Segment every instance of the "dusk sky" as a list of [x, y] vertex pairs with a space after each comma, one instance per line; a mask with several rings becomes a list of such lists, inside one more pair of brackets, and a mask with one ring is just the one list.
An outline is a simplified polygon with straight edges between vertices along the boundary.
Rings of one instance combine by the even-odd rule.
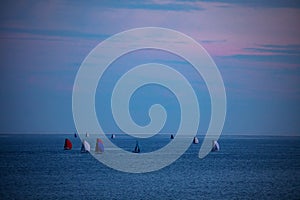
[[[0, 55], [1, 59], [0, 78], [1, 105], [0, 128], [1, 133], [31, 133], [72, 133], [76, 131], [72, 113], [72, 92], [76, 74], [82, 62], [91, 50], [102, 41], [115, 34], [129, 29], [143, 27], [160, 27], [174, 29], [191, 37], [202, 45], [212, 57], [218, 67], [223, 78], [227, 96], [227, 116], [222, 134], [300, 135], [300, 1], [285, 0], [263, 1], [258, 0], [206, 1], [154, 1], [129, 1], [129, 3], [113, 1], [92, 1], [88, 3], [81, 1], [8, 1], [0, 7]], [[209, 96], [201, 78], [195, 75], [189, 64], [166, 52], [146, 50], [129, 54], [116, 61], [98, 86], [96, 98], [97, 113], [100, 121], [108, 132], [118, 132], [110, 113], [109, 96], [118, 76], [138, 64], [150, 62], [161, 62], [177, 69], [191, 82], [197, 93], [201, 110], [201, 117], [199, 133], [203, 134], [207, 128], [210, 116]], [[154, 85], [136, 92], [133, 101], [133, 117], [139, 124], [147, 124], [147, 107], [157, 101], [165, 105], [170, 117], [163, 132], [174, 132], [178, 126], [178, 104], [171, 93]]]

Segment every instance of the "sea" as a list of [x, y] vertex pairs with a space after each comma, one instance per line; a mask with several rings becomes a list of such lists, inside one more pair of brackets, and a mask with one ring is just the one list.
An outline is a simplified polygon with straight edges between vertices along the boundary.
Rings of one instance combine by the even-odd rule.
[[[221, 136], [218, 141], [220, 145], [220, 151], [210, 153], [203, 159], [198, 159], [198, 154], [203, 138], [199, 137], [199, 144], [192, 144], [182, 156], [170, 165], [157, 171], [145, 173], [128, 173], [115, 170], [101, 163], [90, 154], [80, 153], [81, 139], [69, 134], [0, 134], [0, 199], [126, 199], [240, 199], [300, 199], [300, 137], [276, 136]], [[161, 136], [155, 137], [148, 144], [146, 139], [141, 144], [141, 150], [146, 152], [150, 149], [156, 149], [155, 145], [169, 143], [169, 135], [161, 133]], [[122, 148], [133, 149], [136, 142], [125, 136], [116, 135], [115, 142]], [[67, 151], [63, 149], [65, 138], [69, 138], [73, 144], [72, 150]]]

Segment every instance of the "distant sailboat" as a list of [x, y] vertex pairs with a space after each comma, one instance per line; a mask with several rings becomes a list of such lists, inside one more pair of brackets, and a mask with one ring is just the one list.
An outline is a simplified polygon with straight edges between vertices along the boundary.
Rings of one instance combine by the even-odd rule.
[[86, 137], [89, 137], [89, 133], [87, 131], [86, 133]]
[[111, 139], [114, 139], [116, 137], [115, 134], [112, 134], [111, 137]]
[[103, 141], [99, 138], [97, 138], [95, 150], [96, 153], [100, 153], [104, 152], [104, 146]]
[[81, 149], [81, 153], [91, 152], [90, 151], [90, 144], [85, 140], [83, 140]]
[[72, 144], [70, 140], [69, 139], [65, 139], [64, 150], [71, 150], [72, 148]]
[[194, 144], [198, 144], [199, 142], [198, 138], [196, 137], [194, 137], [193, 142]]
[[133, 153], [140, 153], [140, 149], [138, 141], [136, 141], [136, 145], [134, 150]]
[[172, 134], [171, 133], [170, 139], [174, 139], [174, 135]]
[[219, 151], [220, 149], [218, 142], [215, 140], [213, 140], [212, 143], [212, 150], [210, 150], [214, 152], [215, 151]]

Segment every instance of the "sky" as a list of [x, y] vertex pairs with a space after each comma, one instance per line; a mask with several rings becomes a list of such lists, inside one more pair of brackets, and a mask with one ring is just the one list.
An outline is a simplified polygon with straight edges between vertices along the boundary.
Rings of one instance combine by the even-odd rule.
[[[1, 98], [0, 133], [72, 133], [76, 131], [72, 113], [72, 92], [76, 74], [83, 60], [96, 45], [113, 35], [129, 29], [143, 27], [160, 27], [174, 29], [191, 37], [203, 46], [210, 55], [218, 67], [224, 82], [227, 98], [227, 114], [222, 134], [259, 135], [300, 135], [300, 20], [300, 2], [291, 0], [258, 1], [242, 0], [225, 1], [221, 0], [203, 1], [192, 0], [180, 1], [169, 1], [146, 1], [91, 1], [87, 4], [83, 1], [10, 1], [2, 4], [0, 10], [0, 56], [1, 60], [0, 77], [0, 92]], [[197, 93], [201, 114], [199, 133], [205, 133], [210, 119], [210, 100], [205, 84], [188, 63], [180, 58], [167, 52], [144, 50], [121, 57], [112, 64], [98, 84], [96, 96], [96, 108], [99, 122], [106, 132], [120, 132], [113, 119], [109, 102], [112, 88], [122, 73], [139, 64], [150, 62], [158, 62], [172, 66], [186, 76]], [[166, 89], [152, 84], [140, 89], [133, 95], [131, 105], [132, 117], [138, 124], [146, 125], [149, 120], [147, 116], [148, 108], [154, 103], [161, 103], [170, 114], [163, 132], [174, 132], [178, 127], [180, 111], [176, 97]]]

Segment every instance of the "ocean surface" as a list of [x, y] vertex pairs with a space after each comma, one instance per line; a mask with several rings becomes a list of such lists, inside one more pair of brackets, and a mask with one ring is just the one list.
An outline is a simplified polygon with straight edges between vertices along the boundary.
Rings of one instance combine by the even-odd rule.
[[[198, 159], [198, 154], [201, 144], [201, 138], [198, 144], [192, 144], [185, 154], [172, 164], [158, 171], [141, 174], [124, 173], [110, 168], [97, 161], [92, 155], [80, 153], [81, 141], [72, 135], [46, 134], [0, 134], [0, 199], [300, 199], [300, 137], [240, 136], [222, 136], [219, 140], [221, 151], [211, 153], [203, 159]], [[163, 135], [155, 137], [148, 144], [146, 140], [141, 143], [142, 152], [158, 148], [157, 145], [168, 143], [169, 135]], [[114, 142], [123, 148], [133, 149], [136, 142], [121, 135], [117, 135]], [[62, 150], [65, 138], [69, 138], [73, 144], [73, 149], [69, 151]]]

